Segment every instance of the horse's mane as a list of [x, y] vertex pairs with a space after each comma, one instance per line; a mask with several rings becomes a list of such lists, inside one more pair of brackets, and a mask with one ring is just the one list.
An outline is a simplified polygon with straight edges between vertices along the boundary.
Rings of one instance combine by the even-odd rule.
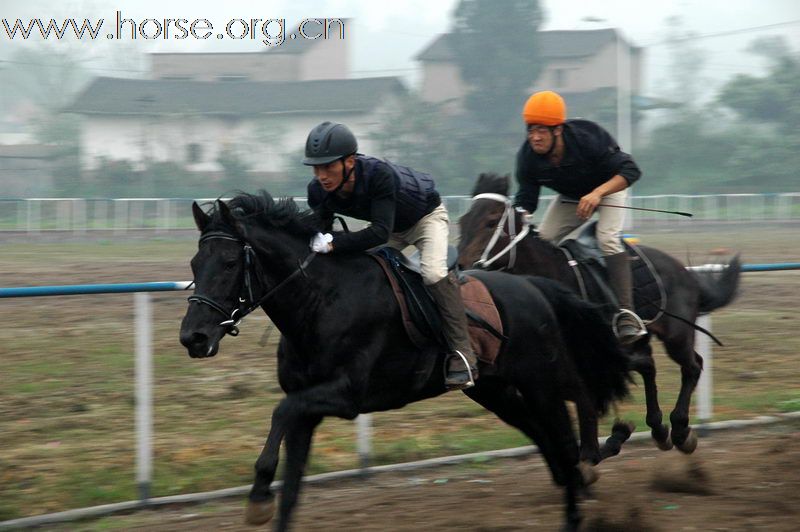
[[504, 196], [508, 196], [510, 176], [506, 174], [502, 176], [495, 173], [481, 173], [475, 186], [472, 192], [472, 197], [484, 193], [491, 193], [500, 194]]
[[[240, 192], [230, 200], [225, 203], [237, 219], [247, 220], [262, 226], [282, 228], [293, 234], [300, 236], [310, 236], [322, 230], [322, 223], [317, 214], [311, 209], [302, 212], [292, 197], [286, 197], [275, 200], [266, 190], [260, 190], [255, 194]], [[225, 225], [215, 201], [208, 212], [214, 225]]]

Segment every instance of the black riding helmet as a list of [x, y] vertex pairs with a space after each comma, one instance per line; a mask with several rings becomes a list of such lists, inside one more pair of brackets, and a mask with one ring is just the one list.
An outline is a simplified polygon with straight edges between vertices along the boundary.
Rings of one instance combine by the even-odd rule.
[[356, 138], [350, 130], [343, 124], [326, 121], [315, 127], [308, 135], [305, 148], [305, 156], [301, 163], [311, 166], [326, 164], [350, 155], [356, 153], [358, 149]]

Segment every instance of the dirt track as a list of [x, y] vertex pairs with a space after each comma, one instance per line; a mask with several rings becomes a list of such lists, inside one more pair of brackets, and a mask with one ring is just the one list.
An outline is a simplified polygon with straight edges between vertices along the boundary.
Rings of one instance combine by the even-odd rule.
[[[697, 452], [690, 456], [658, 451], [649, 441], [629, 444], [622, 454], [600, 466], [602, 476], [593, 489], [593, 496], [582, 501], [586, 530], [742, 530], [796, 531], [800, 522], [800, 419], [784, 424], [714, 432], [701, 439]], [[478, 530], [483, 531], [556, 530], [562, 522], [561, 492], [553, 486], [541, 458], [535, 455], [520, 459], [508, 459], [477, 464], [450, 466], [404, 474], [382, 474], [367, 480], [349, 480], [323, 485], [305, 485], [293, 529], [298, 531], [347, 530]], [[62, 530], [128, 529], [157, 531], [208, 530], [256, 530], [242, 525], [244, 499], [235, 499], [202, 505], [167, 508], [105, 519], [101, 522], [65, 525]]]

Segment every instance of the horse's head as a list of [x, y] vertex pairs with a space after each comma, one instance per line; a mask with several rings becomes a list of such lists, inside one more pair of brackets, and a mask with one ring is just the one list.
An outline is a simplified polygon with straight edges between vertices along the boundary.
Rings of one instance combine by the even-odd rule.
[[[189, 298], [190, 304], [181, 326], [180, 340], [194, 359], [216, 355], [221, 340], [226, 334], [237, 335], [239, 321], [250, 312], [257, 308], [303, 270], [313, 256], [308, 249], [309, 238], [318, 230], [319, 221], [313, 212], [301, 213], [292, 199], [274, 201], [266, 191], [258, 195], [240, 194], [227, 203], [217, 200], [208, 215], [196, 202], [192, 208], [195, 222], [201, 233], [198, 249], [190, 264], [194, 275], [195, 293]], [[307, 259], [298, 266], [298, 261], [303, 258]]]
[[471, 207], [459, 220], [460, 234], [458, 263], [462, 268], [483, 267], [491, 266], [493, 270], [508, 264], [509, 256], [506, 254], [492, 261], [493, 257], [510, 243], [512, 237], [518, 234], [523, 227], [521, 218], [511, 205], [511, 201], [507, 196], [509, 185], [509, 175], [499, 176], [495, 174], [481, 174], [473, 191], [473, 199]]
[[247, 247], [238, 228], [239, 223], [224, 202], [217, 200], [209, 216], [196, 202], [192, 206], [195, 222], [201, 233], [197, 252], [191, 261], [191, 268], [194, 276], [195, 292], [190, 298], [190, 304], [181, 326], [180, 340], [193, 358], [211, 357], [217, 353], [220, 341], [226, 333], [235, 334], [237, 322], [242, 312], [242, 298], [245, 281]]

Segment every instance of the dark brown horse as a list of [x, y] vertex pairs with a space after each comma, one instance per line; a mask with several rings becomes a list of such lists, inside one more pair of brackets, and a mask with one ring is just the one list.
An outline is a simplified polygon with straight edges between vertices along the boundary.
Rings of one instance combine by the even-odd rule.
[[[227, 204], [219, 201], [209, 215], [195, 204], [193, 216], [201, 233], [198, 250], [191, 263], [196, 288], [181, 327], [180, 340], [192, 358], [214, 357], [225, 333], [235, 333], [238, 320], [260, 306], [282, 333], [278, 351], [278, 379], [287, 396], [274, 408], [268, 438], [255, 466], [255, 479], [249, 498], [247, 521], [259, 525], [273, 518], [274, 496], [270, 486], [275, 477], [281, 444], [285, 443], [286, 455], [283, 490], [275, 529], [286, 530], [297, 499], [314, 432], [325, 416], [353, 419], [360, 413], [394, 409], [445, 393], [443, 373], [444, 354], [439, 346], [417, 347], [405, 332], [399, 306], [379, 264], [365, 253], [346, 253], [317, 256], [309, 251], [308, 241], [322, 226], [313, 212], [300, 213], [292, 200], [275, 201], [266, 193], [260, 196], [238, 195]], [[476, 385], [464, 393], [537, 443], [555, 482], [565, 488], [566, 528], [576, 531], [581, 519], [576, 497], [583, 480], [579, 467], [579, 454], [570, 416], [564, 402], [564, 392], [577, 372], [584, 371], [585, 380], [593, 383], [599, 409], [627, 394], [627, 360], [616, 344], [612, 331], [597, 306], [580, 300], [565, 288], [548, 279], [479, 271], [474, 275], [486, 285], [497, 305], [506, 338], [494, 365], [482, 365]]]
[[[655, 269], [662, 280], [665, 305], [658, 317], [647, 325], [648, 334], [631, 347], [632, 369], [641, 374], [644, 382], [647, 407], [646, 422], [660, 449], [669, 450], [673, 444], [685, 453], [694, 452], [698, 440], [689, 425], [690, 400], [703, 368], [703, 358], [694, 351], [695, 321], [698, 316], [729, 304], [735, 296], [740, 274], [738, 257], [733, 258], [718, 278], [689, 271], [678, 261], [664, 252], [641, 245], [640, 250]], [[500, 269], [514, 273], [543, 276], [563, 282], [578, 293], [585, 292], [591, 300], [602, 303], [604, 290], [592, 279], [587, 278], [582, 288], [565, 255], [558, 247], [538, 237], [513, 207], [508, 195], [510, 177], [483, 173], [474, 187], [471, 209], [460, 218], [459, 264], [464, 268], [488, 263], [488, 269]], [[681, 369], [681, 387], [676, 404], [670, 415], [671, 431], [663, 424], [656, 384], [656, 367], [652, 356], [651, 335], [657, 336], [662, 342], [669, 356]]]

